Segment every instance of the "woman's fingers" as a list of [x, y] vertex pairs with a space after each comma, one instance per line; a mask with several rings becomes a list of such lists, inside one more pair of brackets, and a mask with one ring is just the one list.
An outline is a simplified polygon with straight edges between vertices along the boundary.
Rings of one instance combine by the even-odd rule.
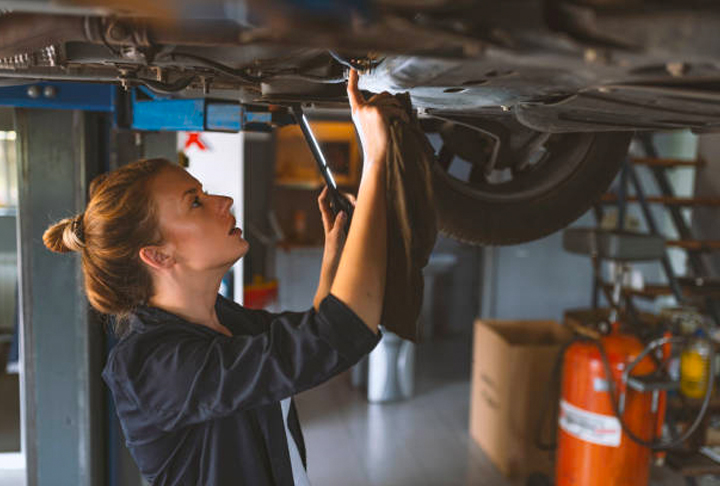
[[353, 195], [352, 194], [343, 192], [342, 194], [349, 200], [353, 207], [356, 205], [356, 197]]
[[363, 149], [364, 159], [364, 164], [373, 164], [384, 159], [386, 155], [389, 136], [389, 128], [393, 119], [399, 119], [406, 122], [410, 122], [410, 116], [402, 102], [392, 94], [385, 92], [374, 95], [366, 102], [358, 87], [359, 74], [355, 71], [351, 70], [348, 81], [348, 96], [352, 111], [352, 117], [358, 132]]
[[354, 70], [350, 70], [348, 79], [347, 92], [351, 108], [354, 111], [365, 103], [365, 100], [363, 96], [358, 87], [358, 80], [359, 76], [356, 70], [352, 69]]
[[[326, 234], [339, 228], [343, 228], [344, 232], [344, 227], [347, 216], [343, 210], [333, 217], [332, 211], [330, 207], [330, 193], [327, 185], [325, 186], [318, 197], [318, 204], [320, 209], [324, 230]], [[341, 193], [349, 200], [353, 207], [356, 205], [356, 197], [350, 193]], [[338, 227], [338, 221], [342, 221], [343, 226]], [[339, 218], [341, 214], [344, 215], [340, 220]]]
[[401, 107], [400, 101], [393, 95], [386, 91], [374, 95], [368, 100], [367, 104], [377, 105], [384, 104], [396, 104]]
[[340, 211], [336, 216], [334, 220], [334, 223], [332, 231], [338, 233], [338, 237], [342, 241], [346, 235], [345, 232], [345, 227], [347, 216], [344, 211]]
[[329, 193], [328, 188], [327, 186], [324, 186], [321, 192], [318, 197], [318, 203], [321, 209], [326, 205], [328, 204], [328, 197]]
[[318, 204], [320, 209], [324, 230], [326, 233], [330, 231], [332, 227], [332, 217], [331, 210], [329, 204], [329, 193], [328, 188], [326, 185], [318, 198]]

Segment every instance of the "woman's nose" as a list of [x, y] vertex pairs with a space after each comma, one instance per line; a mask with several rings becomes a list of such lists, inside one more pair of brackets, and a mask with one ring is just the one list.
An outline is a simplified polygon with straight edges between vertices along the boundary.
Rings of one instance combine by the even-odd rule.
[[227, 196], [218, 196], [221, 198], [221, 202], [220, 206], [222, 212], [229, 211], [232, 206], [234, 201], [231, 197]]

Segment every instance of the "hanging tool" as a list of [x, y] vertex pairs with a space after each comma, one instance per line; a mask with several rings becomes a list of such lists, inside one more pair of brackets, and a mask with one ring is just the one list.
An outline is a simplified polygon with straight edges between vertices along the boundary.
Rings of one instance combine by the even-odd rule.
[[334, 217], [341, 211], [346, 212], [347, 218], [345, 230], [348, 232], [353, 215], [354, 207], [350, 200], [339, 191], [336, 183], [318, 142], [313, 133], [301, 106], [299, 104], [292, 107], [293, 114], [316, 161], [319, 170], [325, 181], [329, 191], [330, 201], [330, 207]]

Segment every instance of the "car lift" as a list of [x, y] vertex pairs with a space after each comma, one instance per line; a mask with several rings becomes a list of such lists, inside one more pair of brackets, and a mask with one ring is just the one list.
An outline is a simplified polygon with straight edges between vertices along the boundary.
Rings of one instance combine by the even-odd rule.
[[0, 88], [0, 105], [19, 108], [64, 109], [112, 113], [113, 123], [116, 127], [145, 131], [211, 131], [234, 132], [240, 131], [267, 132], [276, 127], [291, 124], [295, 121], [300, 128], [322, 176], [330, 191], [330, 204], [334, 215], [343, 210], [348, 216], [348, 229], [353, 212], [353, 205], [339, 191], [330, 169], [300, 104], [293, 105], [290, 109], [273, 110], [266, 106], [246, 105], [231, 101], [200, 98], [194, 99], [175, 99], [155, 93], [145, 87], [136, 87], [125, 90], [114, 85], [59, 82], [40, 82]]
[[250, 106], [227, 100], [203, 99], [175, 99], [154, 93], [145, 87], [132, 88], [126, 91], [114, 85], [60, 82], [38, 82], [29, 84], [0, 87], [0, 106], [23, 108], [74, 110], [112, 113], [115, 127], [146, 131], [222, 131], [226, 132], [249, 131], [269, 131], [274, 126], [280, 126], [292, 123], [292, 116], [284, 110], [275, 112], [264, 106]]

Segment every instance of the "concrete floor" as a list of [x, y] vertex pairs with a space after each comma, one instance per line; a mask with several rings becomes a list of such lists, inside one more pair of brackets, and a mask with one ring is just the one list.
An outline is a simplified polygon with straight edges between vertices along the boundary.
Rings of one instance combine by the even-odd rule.
[[[417, 350], [417, 376], [415, 397], [407, 401], [388, 404], [368, 404], [363, 391], [351, 387], [348, 373], [337, 377], [318, 387], [298, 395], [296, 399], [308, 451], [308, 472], [313, 486], [366, 486], [431, 486], [521, 486], [523, 481], [511, 482], [504, 478], [468, 434], [471, 346], [469, 338], [453, 338], [420, 345]], [[651, 486], [685, 486], [684, 479], [663, 468], [655, 468]], [[700, 484], [707, 486], [720, 484], [706, 480]]]
[[508, 484], [469, 436], [467, 428], [469, 406], [470, 340], [432, 342], [418, 348], [416, 394], [411, 400], [387, 404], [369, 404], [362, 390], [351, 388], [348, 374], [337, 377], [323, 385], [296, 396], [298, 408], [308, 450], [308, 470], [313, 486], [336, 485], [504, 485]]

